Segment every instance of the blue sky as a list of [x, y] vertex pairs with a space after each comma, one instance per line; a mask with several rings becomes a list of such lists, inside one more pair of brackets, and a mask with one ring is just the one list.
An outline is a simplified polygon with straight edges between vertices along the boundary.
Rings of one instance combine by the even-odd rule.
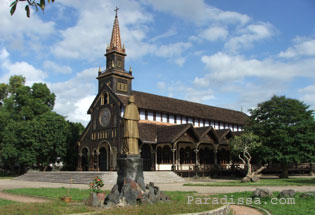
[[127, 54], [126, 69], [132, 67], [134, 78], [132, 89], [147, 92], [247, 112], [248, 108], [253, 108], [259, 103], [269, 99], [273, 95], [283, 95], [301, 100], [315, 109], [315, 0], [267, 0], [263, 1], [253, 0], [171, 0], [141, 0], [137, 1], [127, 0], [57, 0], [52, 4], [48, 4], [44, 13], [32, 11], [30, 20], [25, 17], [24, 3], [20, 2], [16, 13], [11, 17], [9, 13], [9, 0], [0, 1], [0, 82], [7, 82], [11, 75], [20, 74], [26, 77], [28, 86], [35, 82], [45, 82], [57, 96], [55, 111], [73, 121], [78, 121], [85, 124], [90, 120], [86, 112], [97, 92], [97, 83], [96, 79], [98, 67], [105, 68], [105, 60], [104, 53], [109, 42], [115, 14], [114, 10], [117, 5], [120, 9], [118, 13], [122, 40], [125, 45]]

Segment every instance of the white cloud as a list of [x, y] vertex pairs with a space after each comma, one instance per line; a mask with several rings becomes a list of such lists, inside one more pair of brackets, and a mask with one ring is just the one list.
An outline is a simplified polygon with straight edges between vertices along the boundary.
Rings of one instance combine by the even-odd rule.
[[[13, 16], [10, 16], [10, 8], [9, 8], [11, 1], [0, 1], [0, 42], [8, 43], [11, 48], [18, 50], [22, 50], [26, 47], [32, 47], [36, 50], [39, 46], [35, 44], [43, 40], [55, 32], [55, 23], [51, 21], [47, 22], [42, 21], [35, 12], [31, 8], [31, 17], [30, 19], [26, 17], [24, 8], [26, 3], [22, 2], [19, 2], [16, 10]], [[31, 38], [31, 41], [27, 40]]]
[[242, 28], [237, 31], [236, 36], [232, 36], [225, 44], [225, 48], [231, 52], [235, 52], [242, 48], [250, 48], [253, 44], [255, 42], [265, 39], [270, 38], [273, 34], [274, 36], [275, 28], [269, 23], [260, 23], [256, 24], [252, 24], [245, 26], [247, 27]]
[[311, 85], [310, 85], [304, 88], [298, 90], [300, 91], [298, 91], [301, 95], [302, 93], [301, 100], [305, 102], [306, 104], [311, 105], [311, 107], [314, 111], [315, 107], [315, 84]]
[[[60, 4], [64, 4], [70, 7], [75, 7], [79, 15], [76, 25], [60, 31], [62, 40], [58, 42], [52, 50], [53, 54], [58, 57], [78, 59], [84, 59], [92, 61], [98, 58], [104, 54], [106, 50], [106, 44], [110, 43], [110, 40], [114, 17], [114, 13], [113, 9], [116, 6], [117, 2], [98, 0], [92, 4], [89, 2], [82, 0], [78, 2], [68, 1], [60, 1]], [[141, 42], [145, 37], [147, 28], [145, 24], [150, 23], [152, 19], [151, 15], [145, 12], [139, 3], [134, 1], [123, 1], [121, 11], [119, 14], [120, 28], [122, 38], [122, 42], [126, 44], [127, 53], [130, 59], [137, 56]]]
[[76, 74], [76, 76], [68, 81], [55, 83], [49, 83], [48, 86], [56, 95], [56, 100], [54, 110], [61, 115], [66, 116], [68, 120], [73, 121], [80, 122], [86, 125], [90, 119], [87, 111], [97, 93], [97, 83], [95, 79], [97, 75], [98, 68], [90, 68]]
[[180, 57], [176, 59], [175, 62], [177, 65], [181, 67], [181, 65], [182, 67], [185, 62], [186, 62], [186, 58], [182, 57]]
[[155, 10], [170, 13], [174, 15], [193, 22], [199, 25], [206, 24], [210, 22], [218, 22], [227, 24], [234, 23], [245, 24], [251, 19], [246, 15], [235, 12], [229, 11], [224, 11], [206, 4], [204, 0], [193, 0], [195, 1], [187, 0], [158, 0], [160, 1], [152, 0], [142, 0], [144, 3], [152, 5]]
[[193, 45], [189, 42], [178, 42], [176, 43], [164, 45], [158, 46], [160, 47], [155, 47], [155, 49], [151, 50], [153, 52], [151, 53], [161, 57], [168, 57], [179, 56], [183, 52], [192, 46]]
[[174, 28], [170, 28], [168, 31], [162, 34], [156, 36], [150, 39], [150, 42], [154, 42], [158, 40], [170, 37], [177, 34], [176, 30]]
[[196, 77], [194, 81], [195, 84], [203, 86], [207, 86], [211, 83], [218, 82], [234, 81], [232, 82], [241, 81], [247, 77], [251, 77], [268, 78], [268, 79], [285, 81], [292, 80], [293, 77], [302, 76], [311, 77], [315, 77], [315, 73], [314, 69], [315, 63], [315, 59], [307, 59], [302, 61], [285, 63], [277, 61], [270, 59], [259, 60], [255, 59], [248, 59], [241, 55], [229, 55], [225, 53], [220, 52], [210, 56], [202, 56], [202, 62], [205, 63], [206, 67], [208, 71], [204, 77]]
[[3, 83], [7, 83], [10, 77], [14, 75], [21, 75], [25, 77], [26, 79], [26, 83], [27, 85], [31, 85], [36, 82], [43, 82], [44, 80], [47, 76], [48, 75], [39, 69], [37, 69], [33, 66], [27, 62], [22, 61], [20, 62], [11, 62], [9, 52], [5, 49], [3, 48], [0, 53], [0, 64], [1, 72], [2, 76], [0, 76], [0, 82]]
[[166, 88], [166, 83], [161, 81], [157, 83], [157, 87], [162, 90]]
[[213, 26], [208, 28], [202, 32], [200, 33], [200, 37], [201, 37], [209, 41], [213, 42], [222, 39], [220, 40], [225, 40], [228, 35], [228, 32], [226, 28], [217, 26]]
[[71, 67], [67, 66], [60, 66], [57, 64], [51, 61], [48, 60], [43, 63], [43, 67], [47, 70], [51, 71], [55, 73], [66, 74], [70, 74], [72, 71]]
[[280, 57], [287, 58], [291, 58], [305, 56], [315, 56], [315, 39], [301, 38], [297, 37], [299, 38], [294, 39], [294, 43], [295, 43], [293, 47], [290, 47], [285, 51], [280, 52], [278, 56]]

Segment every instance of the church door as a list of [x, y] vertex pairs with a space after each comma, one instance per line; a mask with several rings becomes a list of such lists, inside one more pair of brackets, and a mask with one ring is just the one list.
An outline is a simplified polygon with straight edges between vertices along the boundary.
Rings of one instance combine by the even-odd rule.
[[99, 165], [100, 171], [106, 171], [107, 169], [107, 151], [106, 149], [102, 147], [100, 150], [99, 159]]
[[143, 170], [146, 171], [150, 171], [152, 166], [151, 153], [150, 146], [148, 144], [144, 144], [142, 147], [141, 153], [141, 157], [143, 160]]
[[88, 171], [89, 166], [89, 162], [88, 149], [86, 148], [85, 147], [82, 151], [82, 159], [81, 157], [82, 161], [81, 159], [82, 170], [84, 171]]

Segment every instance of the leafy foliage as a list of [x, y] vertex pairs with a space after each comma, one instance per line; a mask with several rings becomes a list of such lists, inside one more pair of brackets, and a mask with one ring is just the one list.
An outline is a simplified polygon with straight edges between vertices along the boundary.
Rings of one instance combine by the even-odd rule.
[[244, 133], [239, 136], [235, 136], [231, 141], [231, 150], [235, 158], [236, 156], [248, 167], [248, 171], [247, 175], [251, 173], [251, 165], [252, 155], [251, 155], [253, 151], [258, 149], [261, 147], [261, 143], [259, 140], [258, 136], [255, 135], [251, 132], [248, 132]]
[[264, 161], [271, 161], [280, 162], [285, 170], [288, 163], [313, 162], [315, 161], [315, 124], [313, 112], [307, 105], [302, 102], [295, 99], [290, 99], [283, 96], [273, 96], [271, 99], [260, 104], [258, 104], [257, 108], [250, 110], [251, 115], [250, 118], [249, 129], [261, 139], [263, 146], [260, 155]]
[[25, 78], [21, 76], [12, 76], [8, 84], [0, 83], [1, 97], [3, 103], [0, 107], [0, 161], [5, 167], [13, 172], [17, 166], [21, 172], [29, 168], [38, 168], [44, 171], [51, 163], [55, 163], [57, 159], [64, 158], [68, 155], [73, 155], [77, 153], [73, 147], [84, 127], [79, 123], [71, 123], [66, 121], [65, 118], [52, 111], [55, 103], [55, 95], [51, 93], [46, 84], [40, 83], [35, 83], [30, 87], [25, 85]]
[[[15, 13], [17, 6], [18, 3], [22, 1], [26, 1], [27, 3], [28, 4], [25, 7], [26, 15], [29, 19], [30, 15], [30, 6], [36, 9], [37, 12], [39, 7], [43, 12], [45, 10], [46, 0], [42, 0], [38, 1], [34, 0], [15, 0], [11, 3], [10, 8], [10, 12], [11, 16]], [[56, 1], [54, 0], [47, 0], [48, 3]]]
[[67, 140], [66, 153], [64, 157], [63, 156], [64, 165], [63, 169], [72, 171], [76, 170], [77, 165], [78, 161], [78, 147], [77, 143], [84, 129], [83, 125], [80, 123], [76, 123], [70, 122], [68, 121], [69, 132], [68, 133]]

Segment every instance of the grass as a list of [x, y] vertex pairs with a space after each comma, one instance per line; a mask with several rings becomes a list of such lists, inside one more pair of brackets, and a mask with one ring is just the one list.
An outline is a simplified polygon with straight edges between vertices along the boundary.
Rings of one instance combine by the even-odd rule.
[[19, 203], [12, 205], [0, 206], [1, 215], [58, 215], [65, 214], [82, 213], [95, 211], [95, 209], [86, 207], [87, 206], [81, 205], [75, 205], [67, 204], [61, 201], [57, 200], [49, 203]]
[[[48, 215], [76, 213], [89, 211], [99, 211], [96, 209], [87, 207], [83, 205], [79, 206], [67, 205], [57, 199], [65, 195], [67, 189], [63, 188], [34, 188], [22, 189], [5, 190], [5, 192], [16, 194], [49, 198], [56, 199], [53, 203], [30, 204], [20, 204], [13, 206], [15, 207], [9, 205], [0, 207], [1, 214], [5, 215], [9, 214], [16, 215], [21, 214], [25, 215], [48, 214]], [[121, 215], [136, 215], [141, 214], [145, 215], [168, 214], [173, 214], [206, 211], [219, 207], [221, 205], [201, 205], [187, 204], [187, 196], [192, 196], [197, 194], [194, 192], [164, 192], [173, 200], [169, 202], [150, 205], [142, 205], [119, 208], [117, 207], [106, 210], [106, 214]], [[88, 197], [90, 191], [88, 190], [70, 189], [70, 195], [76, 200], [82, 200]], [[103, 210], [98, 213], [100, 214], [104, 214]]]
[[199, 183], [187, 183], [183, 185], [186, 186], [315, 186], [315, 178], [291, 178], [287, 179], [261, 179], [261, 180], [257, 182], [241, 183], [239, 179], [239, 181], [217, 182]]
[[[30, 203], [26, 204], [22, 203], [15, 203], [14, 205], [10, 202], [1, 206], [2, 200], [0, 200], [0, 207], [1, 215], [38, 215], [43, 214], [52, 215], [78, 213], [90, 212], [94, 211], [98, 215], [104, 214], [104, 210], [87, 207], [84, 205], [73, 205], [64, 203], [58, 200], [57, 199], [65, 195], [67, 189], [63, 188], [34, 188], [30, 189], [22, 189], [6, 190], [5, 192], [24, 195], [41, 196], [57, 200], [49, 203]], [[195, 200], [198, 198], [198, 194], [194, 192], [165, 192], [173, 201], [166, 203], [161, 203], [150, 205], [144, 205], [112, 208], [106, 210], [106, 214], [117, 215], [139, 215], [175, 214], [197, 212], [210, 210], [222, 206], [217, 204], [212, 204], [211, 199], [208, 204], [197, 204], [196, 202], [192, 202], [192, 204], [187, 204], [188, 196], [193, 196]], [[313, 214], [314, 212], [315, 198], [300, 198], [301, 193], [297, 193], [295, 197], [295, 204], [285, 205], [279, 203], [277, 204], [271, 204], [271, 198], [265, 198], [257, 202], [257, 200], [251, 200], [252, 192], [240, 192], [238, 193], [222, 194], [211, 196], [212, 200], [215, 196], [218, 199], [226, 197], [227, 201], [230, 202], [232, 197], [234, 203], [239, 203], [239, 199], [243, 198], [243, 203], [248, 202], [248, 198], [253, 203], [248, 205], [261, 207], [266, 209], [274, 215], [296, 215]], [[71, 189], [70, 194], [75, 199], [79, 201], [88, 197], [90, 191], [88, 190]], [[272, 198], [276, 198], [279, 192], [274, 192]], [[199, 198], [205, 198], [209, 196], [203, 196]], [[252, 204], [254, 203], [261, 203], [259, 204]]]
[[28, 196], [41, 197], [53, 199], [59, 199], [67, 195], [68, 190], [69, 190], [69, 194], [72, 198], [72, 200], [82, 201], [84, 198], [88, 198], [90, 191], [91, 190], [83, 189], [70, 188], [72, 189], [64, 188], [19, 188], [17, 189], [3, 190], [3, 192], [6, 192], [12, 194], [16, 194]]
[[0, 199], [0, 206], [8, 205], [13, 204], [17, 203], [16, 202], [8, 200], [2, 199]]
[[[280, 201], [280, 199], [276, 197], [278, 196], [279, 192], [274, 192], [272, 197], [268, 198], [263, 198], [260, 200], [260, 204], [250, 204], [255, 207], [256, 206], [263, 208], [271, 212], [272, 215], [297, 215], [314, 214], [315, 197], [311, 198], [300, 198], [301, 193], [296, 193], [296, 194], [294, 198], [295, 204], [280, 204], [281, 201], [284, 201], [289, 202], [289, 199], [283, 200]], [[228, 200], [232, 197], [235, 204], [236, 203], [237, 203], [239, 199], [251, 199], [252, 193], [253, 192], [242, 192], [238, 193], [225, 194], [215, 195], [220, 198], [222, 198], [226, 196]], [[271, 199], [274, 203], [278, 203], [276, 204], [272, 204], [271, 201]], [[246, 200], [244, 200], [244, 203], [246, 203]], [[259, 201], [256, 201], [256, 203], [259, 203]], [[272, 200], [272, 198], [277, 198], [275, 199]]]

